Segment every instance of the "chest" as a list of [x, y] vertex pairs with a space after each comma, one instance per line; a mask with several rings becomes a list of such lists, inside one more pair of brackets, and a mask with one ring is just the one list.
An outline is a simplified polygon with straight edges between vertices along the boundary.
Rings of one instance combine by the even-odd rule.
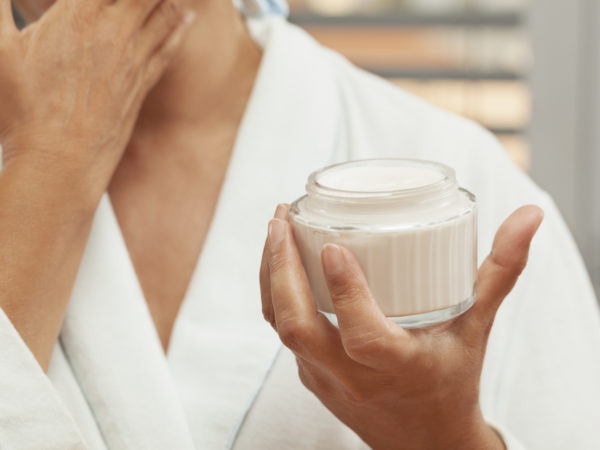
[[177, 137], [171, 136], [166, 142], [159, 138], [153, 139], [151, 143], [143, 140], [133, 142], [114, 175], [109, 191], [114, 210], [139, 281], [163, 347], [167, 349], [172, 329], [209, 231], [229, 161], [232, 144], [223, 140], [220, 145], [207, 145], [205, 139], [182, 135]]

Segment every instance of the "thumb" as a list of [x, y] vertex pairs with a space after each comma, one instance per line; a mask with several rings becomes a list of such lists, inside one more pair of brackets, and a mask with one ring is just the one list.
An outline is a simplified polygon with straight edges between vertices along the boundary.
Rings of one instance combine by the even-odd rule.
[[468, 313], [463, 316], [459, 322], [466, 324], [480, 336], [482, 331], [488, 333], [497, 311], [503, 300], [513, 288], [527, 263], [529, 250], [531, 242], [544, 217], [543, 211], [538, 206], [528, 205], [518, 209], [505, 220], [496, 233], [491, 252], [480, 266], [478, 274], [478, 296], [476, 302]]

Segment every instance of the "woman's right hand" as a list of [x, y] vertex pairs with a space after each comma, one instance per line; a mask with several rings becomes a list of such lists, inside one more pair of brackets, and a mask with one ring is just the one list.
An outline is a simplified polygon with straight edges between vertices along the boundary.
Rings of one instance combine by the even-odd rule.
[[105, 189], [128, 142], [144, 97], [162, 74], [175, 51], [192, 16], [173, 0], [58, 0], [40, 20], [19, 31], [14, 24], [9, 0], [0, 0], [0, 142], [3, 147], [3, 161], [5, 166], [20, 158], [60, 177], [65, 170], [75, 170], [86, 185], [77, 187], [92, 193], [96, 201]]
[[17, 30], [12, 19], [10, 0], [0, 0], [0, 142], [3, 148], [3, 165], [0, 175], [0, 310], [6, 315], [43, 368], [47, 368], [60, 330], [91, 227], [93, 214], [127, 145], [141, 105], [147, 93], [160, 77], [177, 48], [190, 17], [172, 0], [58, 0], [41, 19], [21, 31]]

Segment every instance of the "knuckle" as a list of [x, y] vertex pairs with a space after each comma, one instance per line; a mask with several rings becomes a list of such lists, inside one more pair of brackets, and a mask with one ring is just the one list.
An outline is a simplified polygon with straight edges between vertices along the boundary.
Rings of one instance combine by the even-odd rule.
[[361, 300], [365, 295], [362, 289], [355, 284], [346, 279], [343, 278], [338, 281], [335, 281], [331, 283], [330, 287], [332, 298], [338, 306], [351, 306], [356, 302]]
[[499, 268], [506, 280], [517, 280], [525, 268], [527, 262], [526, 258], [525, 260], [521, 259], [514, 262], [510, 265], [504, 266], [499, 266]]
[[348, 354], [352, 359], [359, 360], [370, 359], [379, 357], [387, 351], [388, 347], [388, 341], [385, 336], [378, 333], [377, 334], [367, 333], [362, 333], [346, 338], [344, 341], [344, 346]]
[[494, 267], [508, 275], [510, 277], [515, 278], [519, 276], [525, 268], [527, 264], [528, 258], [528, 254], [520, 255], [515, 254], [505, 255], [505, 254], [499, 256], [493, 248], [488, 257], [491, 261]]
[[346, 288], [347, 282], [347, 274], [343, 273], [337, 273], [335, 274], [329, 274], [328, 279], [329, 284], [331, 289], [336, 291], [341, 292]]
[[303, 367], [301, 363], [298, 363], [298, 376], [301, 382], [305, 388], [312, 392], [314, 390], [313, 389], [310, 377], [307, 372], [305, 368]]
[[524, 270], [527, 264], [528, 260], [528, 258], [526, 254], [524, 257], [520, 258], [518, 262], [515, 265], [515, 273], [516, 277], [520, 276]]
[[275, 319], [273, 311], [271, 307], [263, 306], [262, 311], [263, 317], [274, 329], [275, 327]]
[[289, 264], [289, 259], [285, 252], [281, 251], [274, 251], [270, 256], [269, 261], [269, 265], [272, 273], [276, 273], [281, 271], [285, 269]]
[[304, 348], [311, 337], [311, 333], [308, 327], [303, 323], [296, 320], [288, 320], [278, 324], [278, 330], [280, 339], [284, 345], [293, 351], [297, 352]]

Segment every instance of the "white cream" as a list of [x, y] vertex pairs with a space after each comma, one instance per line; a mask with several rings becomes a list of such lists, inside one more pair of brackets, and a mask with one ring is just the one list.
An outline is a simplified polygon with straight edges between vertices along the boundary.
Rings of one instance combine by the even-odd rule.
[[407, 327], [429, 325], [454, 317], [470, 307], [474, 299], [476, 284], [476, 210], [473, 196], [457, 186], [453, 170], [443, 165], [424, 161], [388, 159], [351, 162], [328, 167], [312, 174], [307, 185], [308, 195], [297, 200], [292, 206], [290, 214], [299, 250], [319, 309], [331, 315], [334, 311], [322, 270], [320, 253], [324, 243], [335, 243], [345, 246], [356, 256], [364, 272], [373, 295], [386, 316]]
[[438, 182], [444, 178], [444, 174], [428, 168], [405, 166], [360, 166], [342, 167], [335, 170], [323, 172], [318, 178], [318, 183], [324, 187], [341, 191], [380, 192], [402, 190], [418, 188]]

